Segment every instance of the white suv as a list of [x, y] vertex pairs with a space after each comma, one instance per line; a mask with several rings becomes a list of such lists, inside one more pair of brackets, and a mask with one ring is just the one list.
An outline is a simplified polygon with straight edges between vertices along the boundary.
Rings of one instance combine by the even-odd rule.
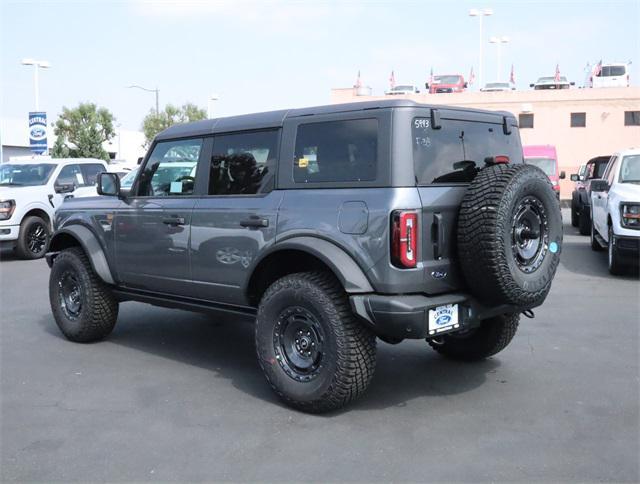
[[65, 198], [96, 195], [95, 183], [98, 173], [107, 171], [107, 166], [104, 161], [96, 159], [63, 159], [35, 158], [25, 161], [16, 161], [0, 164], [0, 247], [11, 247], [16, 249], [19, 256], [25, 259], [34, 259], [42, 257], [46, 253], [54, 219], [55, 210], [61, 205]]
[[640, 243], [640, 149], [629, 149], [615, 154], [608, 164], [602, 179], [591, 181], [591, 215], [592, 219], [591, 238], [591, 245], [593, 250], [608, 249], [609, 271], [613, 274], [620, 274], [627, 271], [638, 269], [638, 259]]

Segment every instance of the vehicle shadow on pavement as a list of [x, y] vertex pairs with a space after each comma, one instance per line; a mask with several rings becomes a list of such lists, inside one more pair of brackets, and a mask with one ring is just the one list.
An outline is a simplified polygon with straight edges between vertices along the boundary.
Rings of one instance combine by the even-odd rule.
[[14, 250], [8, 249], [0, 249], [0, 261], [15, 261], [20, 260], [17, 256]]
[[[250, 319], [244, 320], [227, 316], [211, 316], [181, 311], [158, 308], [136, 303], [121, 304], [121, 311], [115, 329], [106, 342], [211, 371], [213, 385], [216, 377], [228, 379], [235, 388], [253, 397], [285, 407], [270, 389], [257, 362], [254, 343], [254, 327]], [[500, 364], [497, 358], [471, 364], [451, 361], [439, 356], [423, 341], [412, 341], [394, 346], [378, 341], [378, 362], [375, 376], [367, 392], [357, 401], [343, 409], [325, 415], [330, 416], [356, 410], [381, 409], [391, 407], [402, 407], [414, 398], [460, 394], [471, 390], [485, 383], [488, 373], [494, 373]], [[57, 338], [65, 339], [50, 316], [40, 322], [47, 332]]]

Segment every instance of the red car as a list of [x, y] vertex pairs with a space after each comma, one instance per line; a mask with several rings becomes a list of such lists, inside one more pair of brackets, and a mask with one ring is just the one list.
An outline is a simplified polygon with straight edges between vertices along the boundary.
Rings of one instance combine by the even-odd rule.
[[431, 85], [428, 83], [424, 84], [431, 94], [438, 93], [446, 93], [463, 92], [468, 87], [462, 75], [454, 74], [456, 75], [437, 75], [432, 77]]

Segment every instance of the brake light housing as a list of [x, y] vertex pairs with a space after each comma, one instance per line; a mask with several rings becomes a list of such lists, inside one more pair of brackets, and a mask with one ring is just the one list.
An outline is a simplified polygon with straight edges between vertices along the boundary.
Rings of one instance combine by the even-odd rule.
[[391, 261], [393, 265], [399, 268], [415, 268], [417, 264], [418, 230], [418, 215], [416, 211], [404, 210], [397, 210], [392, 212], [391, 221]]

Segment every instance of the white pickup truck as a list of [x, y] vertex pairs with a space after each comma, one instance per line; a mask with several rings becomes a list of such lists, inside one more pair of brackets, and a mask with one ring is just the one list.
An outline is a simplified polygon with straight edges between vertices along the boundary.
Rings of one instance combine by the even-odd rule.
[[601, 179], [591, 181], [591, 245], [593, 250], [599, 250], [608, 249], [608, 263], [610, 274], [619, 274], [638, 271], [640, 247], [640, 149], [628, 149], [615, 154], [611, 159]]
[[45, 157], [39, 157], [30, 160], [9, 162], [0, 164], [0, 247], [8, 247], [16, 249], [18, 256], [25, 259], [36, 259], [44, 256], [47, 250], [55, 212], [67, 197], [97, 196], [95, 185], [98, 173], [107, 171], [107, 164], [102, 160], [85, 158], [81, 159], [53, 159]]

